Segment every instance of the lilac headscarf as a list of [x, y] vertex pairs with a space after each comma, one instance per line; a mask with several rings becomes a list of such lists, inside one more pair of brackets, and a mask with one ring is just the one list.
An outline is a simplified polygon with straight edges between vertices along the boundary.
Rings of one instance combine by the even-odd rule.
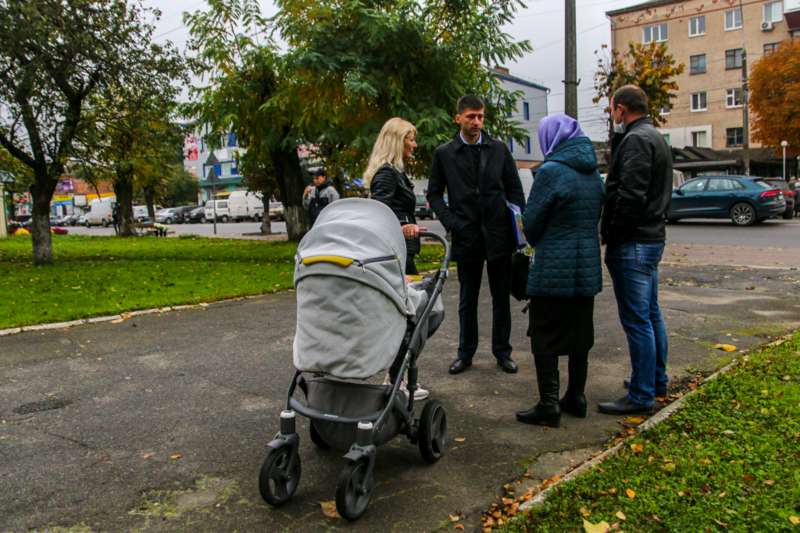
[[577, 121], [568, 115], [562, 114], [556, 114], [543, 118], [538, 125], [538, 135], [541, 149], [546, 157], [550, 155], [559, 144], [567, 140], [585, 135]]

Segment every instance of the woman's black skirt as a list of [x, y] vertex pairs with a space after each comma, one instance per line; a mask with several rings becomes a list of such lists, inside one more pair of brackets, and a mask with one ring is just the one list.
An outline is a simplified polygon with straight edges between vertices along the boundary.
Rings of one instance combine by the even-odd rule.
[[573, 353], [587, 353], [592, 347], [594, 343], [593, 313], [594, 297], [557, 298], [553, 297], [531, 297], [531, 303], [528, 334], [531, 338], [531, 349], [534, 354], [561, 355], [567, 355]]

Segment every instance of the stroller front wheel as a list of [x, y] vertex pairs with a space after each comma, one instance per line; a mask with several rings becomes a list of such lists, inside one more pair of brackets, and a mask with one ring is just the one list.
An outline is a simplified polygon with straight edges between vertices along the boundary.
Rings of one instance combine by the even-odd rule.
[[373, 477], [369, 467], [369, 458], [365, 457], [354, 461], [348, 461], [339, 474], [336, 492], [336, 506], [340, 515], [349, 521], [354, 521], [364, 514], [370, 501], [374, 483]]
[[283, 446], [276, 449], [271, 449], [262, 466], [259, 477], [259, 488], [263, 499], [272, 506], [280, 506], [292, 498], [298, 486], [301, 473], [301, 463], [299, 455], [291, 446]]
[[418, 433], [418, 443], [420, 452], [423, 458], [427, 463], [432, 464], [438, 461], [443, 455], [446, 449], [447, 433], [447, 419], [445, 410], [442, 404], [436, 400], [432, 400], [427, 402], [422, 411], [419, 422]]

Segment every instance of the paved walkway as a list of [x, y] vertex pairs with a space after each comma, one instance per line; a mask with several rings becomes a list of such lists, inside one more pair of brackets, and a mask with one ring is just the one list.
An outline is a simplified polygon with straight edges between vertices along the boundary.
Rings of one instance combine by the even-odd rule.
[[[277, 429], [277, 419], [291, 372], [291, 345], [294, 328], [294, 294], [288, 293], [208, 306], [205, 310], [189, 310], [50, 332], [32, 332], [0, 338], [0, 495], [0, 531], [83, 525], [98, 531], [306, 531], [341, 528], [356, 531], [430, 531], [447, 524], [449, 513], [464, 512], [469, 530], [501, 486], [532, 465], [533, 476], [544, 478], [600, 448], [619, 427], [617, 418], [592, 413], [584, 421], [565, 417], [562, 428], [550, 430], [516, 424], [512, 413], [535, 402], [533, 365], [524, 333], [526, 320], [515, 303], [513, 341], [521, 372], [513, 377], [499, 372], [488, 352], [488, 330], [481, 331], [481, 346], [473, 369], [455, 378], [446, 373], [457, 346], [457, 280], [452, 279], [445, 292], [447, 317], [442, 329], [428, 344], [421, 360], [421, 382], [447, 406], [452, 441], [448, 453], [436, 466], [424, 466], [415, 447], [399, 438], [379, 450], [375, 493], [368, 513], [355, 526], [324, 516], [320, 502], [331, 501], [341, 460], [339, 454], [317, 452], [306, 436], [306, 421], [301, 422], [303, 477], [294, 501], [279, 510], [271, 510], [259, 497], [256, 481], [265, 445]], [[712, 345], [723, 340], [744, 348], [800, 324], [800, 274], [791, 270], [685, 266], [678, 263], [664, 267], [662, 298], [671, 339], [671, 375], [681, 377], [689, 367], [711, 369], [723, 363]], [[629, 365], [609, 283], [596, 303], [596, 345], [591, 355], [588, 397], [591, 404], [620, 395]], [[481, 324], [489, 323], [490, 309], [487, 286], [482, 295]]]

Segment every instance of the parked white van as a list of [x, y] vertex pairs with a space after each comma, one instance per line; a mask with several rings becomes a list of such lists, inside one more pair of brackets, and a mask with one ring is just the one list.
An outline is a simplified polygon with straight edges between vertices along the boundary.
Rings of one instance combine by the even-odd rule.
[[261, 194], [242, 190], [232, 191], [227, 200], [230, 218], [235, 221], [248, 220], [260, 220], [264, 214], [264, 209]]
[[113, 223], [113, 206], [116, 202], [114, 198], [103, 198], [90, 201], [89, 210], [85, 216], [85, 225], [88, 227], [94, 225], [100, 225], [107, 227]]
[[228, 207], [228, 200], [208, 200], [205, 204], [204, 218], [206, 222], [214, 221], [214, 204], [211, 202], [216, 202], [216, 218], [218, 222], [228, 222], [230, 219], [230, 215]]

